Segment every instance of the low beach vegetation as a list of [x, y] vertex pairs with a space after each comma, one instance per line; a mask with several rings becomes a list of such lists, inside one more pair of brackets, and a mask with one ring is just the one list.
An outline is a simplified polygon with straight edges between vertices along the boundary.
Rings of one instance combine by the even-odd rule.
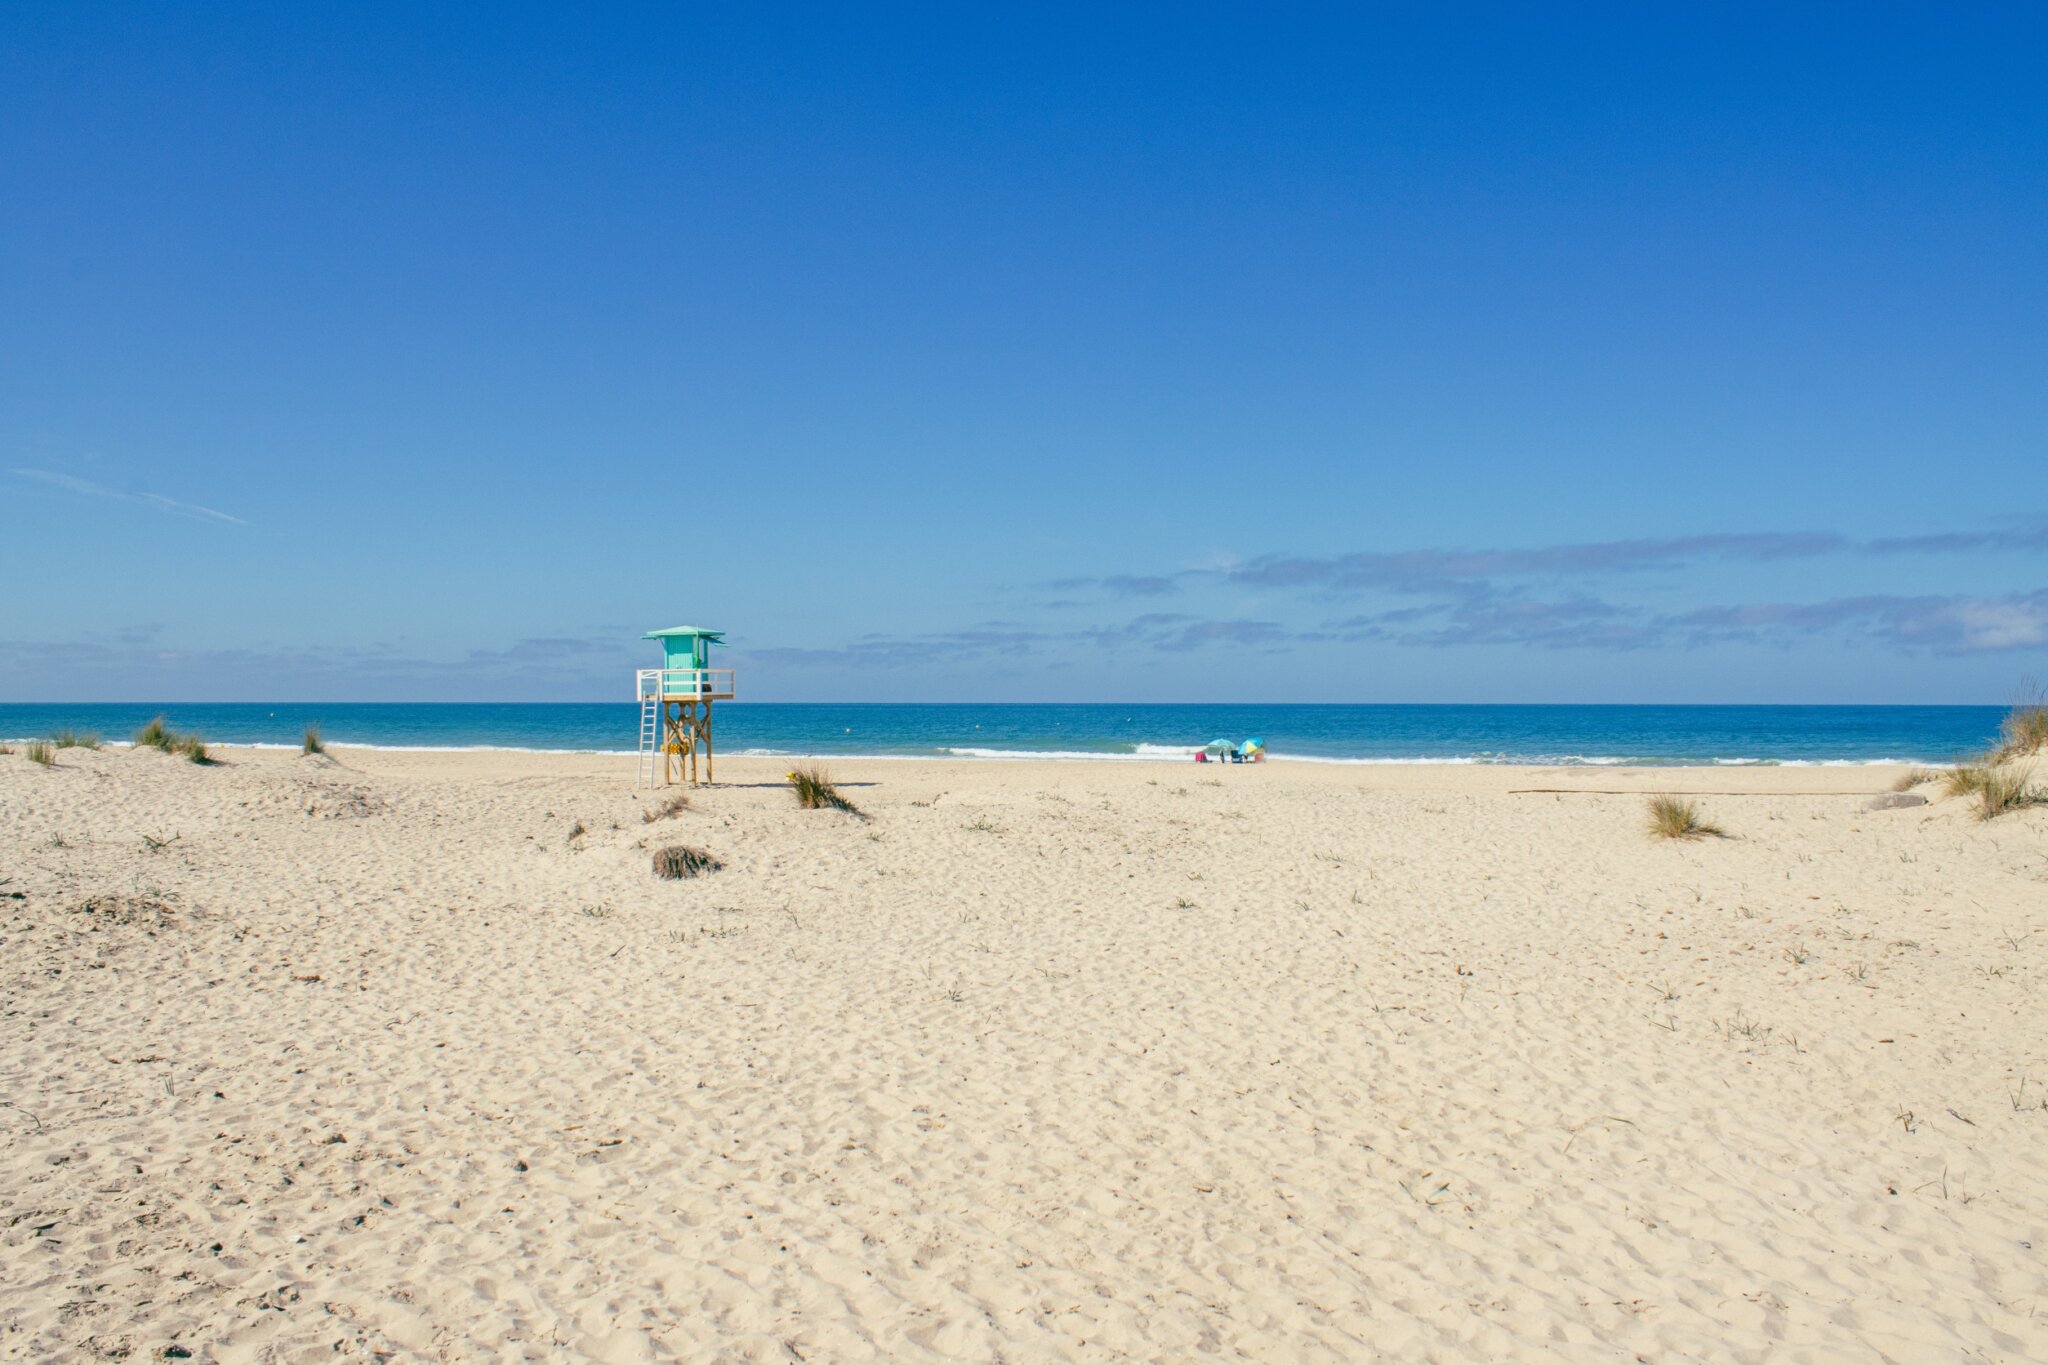
[[30, 761], [46, 768], [54, 766], [54, 750], [50, 742], [38, 740], [25, 745], [24, 754]]
[[1648, 804], [1650, 833], [1657, 838], [1690, 840], [1726, 837], [1724, 829], [1705, 820], [1698, 802], [1673, 795], [1662, 794], [1651, 797]]
[[1992, 771], [1991, 765], [1984, 762], [1971, 762], [1958, 765], [1943, 775], [1943, 794], [1950, 796], [1971, 796], [1981, 791]]
[[1918, 786], [1936, 780], [1942, 776], [1939, 770], [1919, 767], [1909, 769], [1893, 782], [1892, 787], [1893, 792], [1907, 792]]
[[1995, 755], [1987, 755], [1983, 760], [1959, 765], [1944, 776], [1944, 794], [1953, 797], [1976, 797], [1979, 803], [1978, 818], [1988, 820], [2024, 808], [2048, 803], [2048, 791], [2032, 781], [2032, 767], [1999, 760]]
[[67, 728], [58, 732], [52, 742], [56, 749], [79, 748], [89, 750], [98, 750], [103, 746], [98, 734], [77, 732]]
[[136, 733], [134, 743], [137, 748], [153, 748], [168, 754], [180, 755], [196, 765], [211, 766], [217, 762], [210, 753], [207, 746], [197, 734], [182, 734], [170, 729], [166, 717], [159, 715]]
[[302, 741], [302, 755], [325, 755], [326, 749], [317, 724], [308, 724], [305, 729]]
[[1993, 754], [1997, 761], [2008, 762], [2014, 759], [2038, 756], [2048, 747], [2048, 691], [2038, 684], [2027, 683], [2000, 726], [2000, 741]]
[[801, 765], [787, 775], [801, 810], [832, 809], [856, 815], [862, 814], [858, 807], [839, 792], [822, 764]]
[[1998, 742], [1982, 755], [1964, 761], [1942, 774], [1944, 796], [1978, 798], [1978, 818], [1988, 820], [2030, 806], [2048, 804], [2048, 789], [2033, 783], [2031, 764], [2022, 763], [2048, 750], [2048, 691], [2029, 681], [2000, 724]]
[[1980, 803], [1979, 819], [1988, 820], [2026, 807], [2048, 804], [2048, 790], [2033, 784], [2031, 767], [2007, 765], [1986, 770], [1977, 791]]
[[724, 864], [708, 852], [680, 845], [662, 847], [654, 852], [652, 863], [655, 875], [664, 879], [685, 879], [721, 869]]

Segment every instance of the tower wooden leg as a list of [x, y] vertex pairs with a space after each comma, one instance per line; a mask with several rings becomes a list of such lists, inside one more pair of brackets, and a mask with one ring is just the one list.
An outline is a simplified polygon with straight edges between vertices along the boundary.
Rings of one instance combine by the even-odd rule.
[[662, 747], [663, 755], [663, 785], [670, 785], [681, 778], [683, 766], [683, 746], [686, 742], [686, 730], [683, 705], [678, 702], [665, 702], [663, 708], [664, 718]]
[[713, 725], [712, 704], [709, 699], [678, 700], [663, 702], [661, 723], [662, 775], [664, 784], [688, 780], [693, 786], [699, 783], [699, 751], [702, 755], [702, 782], [714, 782]]

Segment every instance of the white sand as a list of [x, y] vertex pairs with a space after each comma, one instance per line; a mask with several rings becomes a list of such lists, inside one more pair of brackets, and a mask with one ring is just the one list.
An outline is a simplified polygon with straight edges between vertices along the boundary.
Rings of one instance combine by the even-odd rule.
[[[2048, 809], [1980, 824], [1961, 801], [1872, 813], [1889, 769], [1665, 771], [838, 762], [837, 774], [874, 820], [795, 810], [775, 762], [728, 759], [688, 813], [644, 826], [630, 759], [341, 752], [342, 765], [242, 750], [209, 770], [152, 752], [64, 750], [54, 771], [0, 757], [1, 877], [0, 1066], [0, 1357], [160, 1356], [174, 1342], [200, 1360], [1095, 1359], [2048, 1360]], [[1750, 791], [1705, 802], [1735, 838], [1689, 845], [1647, 839], [1642, 796], [1508, 794], [1523, 786]], [[647, 847], [672, 840], [712, 850], [728, 868], [692, 882], [656, 881]]]

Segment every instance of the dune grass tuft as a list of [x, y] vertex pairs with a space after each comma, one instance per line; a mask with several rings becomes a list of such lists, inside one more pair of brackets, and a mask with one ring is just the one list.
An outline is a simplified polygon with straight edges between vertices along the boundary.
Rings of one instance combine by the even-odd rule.
[[723, 863], [707, 852], [680, 845], [659, 848], [653, 855], [653, 869], [656, 876], [665, 879], [683, 879], [722, 869]]
[[1943, 793], [1952, 797], [1979, 797], [1979, 818], [1988, 820], [2025, 806], [2048, 803], [2048, 790], [2031, 784], [2031, 767], [2015, 767], [2018, 760], [2033, 758], [2048, 749], [2048, 691], [2032, 681], [2024, 683], [2011, 709], [1999, 724], [1999, 741], [1985, 753], [1960, 763], [1943, 774]]
[[1704, 820], [1697, 802], [1672, 795], [1664, 794], [1651, 797], [1648, 804], [1650, 818], [1649, 829], [1653, 837], [1690, 840], [1711, 837], [1726, 837], [1723, 829]]
[[305, 729], [302, 741], [302, 755], [325, 755], [326, 749], [317, 724], [308, 724]]
[[864, 814], [855, 804], [840, 794], [822, 765], [814, 764], [801, 765], [787, 775], [801, 810], [833, 809], [856, 815]]
[[217, 763], [198, 734], [181, 734], [170, 729], [164, 716], [159, 715], [135, 734], [134, 743], [137, 748], [154, 748], [166, 753], [179, 755], [198, 765], [209, 766]]
[[1988, 762], [1961, 763], [1943, 775], [1943, 792], [1949, 796], [1971, 796], [1981, 791], [1994, 770]]
[[2036, 786], [2031, 782], [2032, 772], [2030, 767], [2003, 766], [1986, 770], [1977, 791], [1980, 802], [1979, 819], [1988, 820], [2030, 806], [2048, 804], [2048, 790]]
[[1941, 778], [1943, 774], [1938, 770], [1921, 767], [1915, 767], [1909, 769], [1893, 782], [1891, 789], [1895, 792], [1907, 792], [1918, 786]]
[[25, 745], [24, 754], [30, 761], [46, 768], [54, 766], [54, 750], [50, 742], [38, 740]]
[[98, 734], [77, 732], [67, 728], [58, 732], [53, 741], [55, 749], [78, 748], [89, 750], [98, 750], [103, 746]]
[[2019, 697], [2000, 725], [2000, 741], [1994, 752], [1996, 760], [2009, 761], [2015, 758], [2036, 756], [2048, 748], [2048, 692], [2036, 683], [2025, 684]]

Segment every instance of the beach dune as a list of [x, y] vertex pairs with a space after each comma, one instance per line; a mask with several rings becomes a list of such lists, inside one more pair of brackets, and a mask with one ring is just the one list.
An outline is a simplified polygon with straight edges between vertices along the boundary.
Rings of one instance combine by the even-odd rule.
[[[211, 768], [145, 749], [0, 760], [0, 1357], [273, 1361], [352, 1359], [2034, 1360], [2048, 1357], [2048, 809], [1983, 823], [1962, 800], [1874, 811], [1888, 768], [1661, 769], [838, 761], [833, 775], [867, 817], [795, 808], [779, 760], [720, 757], [721, 784], [653, 822], [630, 758], [335, 750], [334, 760], [232, 748]], [[1672, 842], [1647, 835], [1646, 797], [1690, 790], [1728, 837]], [[653, 850], [673, 843], [709, 851], [724, 867], [675, 882], [652, 875]]]

